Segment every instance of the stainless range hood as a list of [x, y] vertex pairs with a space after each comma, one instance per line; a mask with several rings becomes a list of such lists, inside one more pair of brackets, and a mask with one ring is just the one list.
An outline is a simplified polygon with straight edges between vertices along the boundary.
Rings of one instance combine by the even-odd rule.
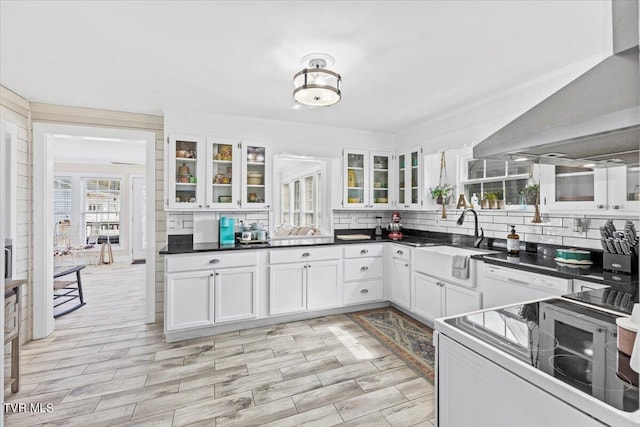
[[574, 165], [595, 164], [600, 167], [622, 164], [638, 164], [640, 160], [640, 82], [638, 44], [638, 0], [613, 0], [614, 54], [475, 146], [473, 150], [474, 158], [498, 158], [502, 159], [529, 158], [544, 163]]

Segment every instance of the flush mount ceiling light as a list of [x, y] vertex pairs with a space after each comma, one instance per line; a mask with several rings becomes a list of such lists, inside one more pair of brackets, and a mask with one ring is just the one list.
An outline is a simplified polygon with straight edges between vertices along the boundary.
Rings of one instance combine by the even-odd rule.
[[325, 54], [311, 54], [306, 56], [302, 59], [302, 63], [305, 68], [301, 71], [295, 74], [293, 80], [294, 87], [293, 96], [296, 102], [308, 106], [317, 107], [330, 106], [340, 101], [341, 97], [340, 85], [341, 81], [341, 76], [337, 73], [326, 68], [328, 64], [333, 64], [333, 58]]

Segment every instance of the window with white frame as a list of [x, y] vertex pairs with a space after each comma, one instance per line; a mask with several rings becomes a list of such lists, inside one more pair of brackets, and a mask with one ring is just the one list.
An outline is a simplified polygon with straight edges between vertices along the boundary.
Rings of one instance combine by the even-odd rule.
[[72, 201], [73, 197], [72, 190], [72, 181], [71, 177], [56, 176], [54, 179], [53, 192], [53, 208], [54, 224], [66, 221], [71, 221], [72, 213]]
[[82, 181], [84, 192], [84, 201], [83, 224], [87, 234], [89, 233], [93, 223], [99, 223], [100, 227], [99, 244], [102, 240], [114, 243], [119, 243], [120, 231], [121, 189], [121, 178], [83, 178]]
[[508, 161], [493, 159], [480, 160], [469, 158], [463, 158], [461, 164], [460, 183], [468, 203], [471, 201], [471, 197], [475, 194], [479, 200], [485, 198], [487, 194], [494, 194], [497, 200], [504, 200], [506, 206], [511, 206], [523, 204], [521, 191], [527, 184], [532, 161]]
[[281, 184], [282, 191], [281, 204], [281, 219], [283, 224], [291, 224], [297, 226], [319, 227], [320, 208], [321, 204], [318, 196], [319, 194], [321, 182], [321, 175], [320, 171], [291, 179]]

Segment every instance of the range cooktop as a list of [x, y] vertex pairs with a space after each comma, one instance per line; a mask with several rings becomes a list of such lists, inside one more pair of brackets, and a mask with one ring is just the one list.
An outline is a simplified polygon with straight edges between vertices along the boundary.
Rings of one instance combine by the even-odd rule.
[[617, 350], [616, 315], [559, 298], [480, 312], [444, 320], [448, 324], [472, 336], [493, 347], [505, 352], [548, 375], [619, 410], [627, 412], [635, 412], [640, 408], [638, 387], [639, 377], [629, 366], [629, 356]]

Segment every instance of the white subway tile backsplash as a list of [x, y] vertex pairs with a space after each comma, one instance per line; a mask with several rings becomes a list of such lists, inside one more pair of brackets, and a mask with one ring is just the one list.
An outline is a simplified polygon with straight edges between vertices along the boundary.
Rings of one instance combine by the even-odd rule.
[[549, 244], [556, 245], [562, 245], [562, 237], [558, 236], [539, 235], [533, 234], [528, 234], [525, 239], [526, 242], [537, 243]]
[[494, 215], [492, 219], [493, 224], [494, 223], [511, 224], [517, 225], [526, 223], [525, 222], [525, 218], [521, 216], [500, 216]]
[[564, 236], [562, 246], [576, 247], [596, 249], [602, 249], [599, 238], [598, 240], [582, 238], [565, 237]]

